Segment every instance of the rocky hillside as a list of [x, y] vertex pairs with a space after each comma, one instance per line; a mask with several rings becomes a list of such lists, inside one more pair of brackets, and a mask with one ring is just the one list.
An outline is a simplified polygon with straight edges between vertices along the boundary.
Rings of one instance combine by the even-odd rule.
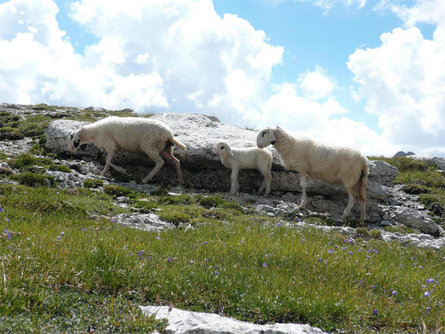
[[[274, 159], [272, 178], [272, 195], [266, 198], [255, 195], [263, 179], [256, 170], [240, 171], [240, 196], [232, 197], [227, 194], [230, 187], [230, 170], [226, 169], [212, 152], [214, 144], [223, 139], [235, 147], [255, 146], [256, 132], [221, 123], [217, 118], [198, 114], [160, 114], [151, 116], [168, 124], [180, 140], [189, 148], [185, 151], [176, 151], [175, 155], [181, 160], [185, 183], [184, 188], [177, 187], [176, 174], [173, 167], [166, 164], [157, 175], [153, 184], [144, 185], [139, 182], [153, 166], [152, 161], [142, 154], [121, 154], [116, 159], [116, 163], [128, 171], [128, 177], [113, 171], [104, 178], [98, 176], [104, 164], [104, 155], [95, 146], [89, 145], [72, 156], [67, 150], [67, 135], [86, 122], [94, 121], [110, 115], [126, 116], [131, 114], [131, 110], [111, 111], [92, 108], [82, 109], [36, 105], [32, 106], [1, 104], [0, 109], [0, 183], [24, 182], [24, 171], [14, 158], [24, 154], [37, 158], [51, 159], [52, 163], [43, 167], [36, 162], [27, 167], [28, 181], [31, 174], [43, 176], [43, 180], [36, 177], [29, 182], [53, 183], [62, 188], [83, 187], [85, 180], [100, 179], [105, 183], [117, 184], [148, 193], [162, 189], [166, 191], [208, 194], [216, 192], [237, 201], [242, 205], [254, 206], [255, 210], [267, 212], [271, 216], [293, 216], [303, 224], [314, 220], [325, 225], [337, 225], [329, 228], [343, 229], [345, 233], [356, 233], [359, 206], [356, 202], [351, 220], [345, 223], [338, 220], [347, 203], [347, 194], [341, 186], [332, 185], [310, 179], [307, 188], [310, 199], [309, 210], [300, 211], [297, 206], [300, 200], [299, 174], [283, 169], [279, 157], [273, 149]], [[409, 191], [401, 184], [393, 184], [399, 169], [384, 161], [370, 159], [367, 209], [368, 219], [364, 227], [368, 230], [380, 230], [383, 238], [393, 239], [428, 247], [443, 247], [445, 243], [443, 239], [443, 207], [439, 205], [429, 211], [421, 201], [415, 191]], [[132, 218], [130, 222], [121, 217], [124, 224], [142, 224], [147, 217]], [[445, 160], [438, 158], [433, 161], [435, 169], [444, 168]], [[438, 170], [438, 177], [443, 177]]]

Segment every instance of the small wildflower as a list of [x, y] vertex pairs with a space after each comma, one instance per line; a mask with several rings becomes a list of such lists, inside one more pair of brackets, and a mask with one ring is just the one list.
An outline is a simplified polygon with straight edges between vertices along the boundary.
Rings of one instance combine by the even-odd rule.
[[208, 243], [208, 241], [203, 242], [204, 245], [207, 245]]
[[263, 267], [266, 268], [268, 267], [267, 263], [263, 263]]
[[144, 250], [140, 250], [137, 254], [138, 258], [141, 259], [142, 259], [143, 256], [145, 252]]
[[321, 263], [322, 261], [321, 257], [320, 259], [319, 257], [318, 262]]
[[61, 236], [58, 236], [57, 239], [60, 240], [62, 239]]
[[351, 255], [354, 253], [352, 251], [348, 251], [348, 254]]
[[371, 258], [367, 255], [366, 258], [367, 259]]
[[277, 222], [277, 226], [281, 226], [283, 225], [279, 222]]
[[334, 253], [334, 250], [333, 249], [329, 249], [328, 252], [329, 254]]
[[8, 217], [6, 217], [6, 222], [9, 223], [9, 221], [10, 221]]
[[393, 290], [392, 293], [393, 296], [396, 296], [397, 295], [397, 291], [395, 290]]
[[172, 262], [172, 258], [170, 257], [168, 257], [167, 260], [168, 262]]
[[434, 283], [434, 279], [426, 279], [426, 282], [427, 284]]
[[156, 240], [160, 240], [161, 239], [159, 235], [158, 237], [157, 235]]
[[62, 237], [64, 234], [63, 230], [60, 234]]
[[85, 232], [88, 230], [85, 228], [83, 228], [82, 231]]
[[371, 285], [370, 289], [371, 288], [373, 290], [377, 287], [375, 285]]
[[429, 297], [430, 296], [430, 292], [428, 291], [427, 290], [424, 294], [425, 297]]
[[359, 283], [359, 285], [363, 284], [363, 280], [360, 280]]
[[379, 310], [375, 309], [372, 311], [373, 315], [378, 315], [378, 311]]
[[3, 210], [2, 206], [1, 208], [0, 206], [0, 212], [4, 211]]
[[427, 306], [425, 312], [428, 313], [431, 311], [431, 307], [428, 306], [428, 308]]
[[304, 243], [305, 242], [305, 238], [302, 238], [302, 242]]
[[13, 233], [9, 232], [7, 234], [7, 238], [9, 241], [12, 237], [12, 234]]
[[191, 264], [194, 264], [194, 260], [192, 258], [190, 261]]
[[219, 271], [215, 271], [215, 275], [218, 276], [220, 275], [220, 272]]

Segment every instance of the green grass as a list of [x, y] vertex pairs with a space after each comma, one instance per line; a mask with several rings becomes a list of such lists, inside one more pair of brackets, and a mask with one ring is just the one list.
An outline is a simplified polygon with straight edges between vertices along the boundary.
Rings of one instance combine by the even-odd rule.
[[139, 231], [113, 224], [109, 219], [92, 219], [104, 215], [111, 217], [126, 210], [111, 204], [111, 195], [83, 189], [72, 191], [20, 186], [0, 185], [1, 226], [0, 245], [0, 331], [86, 331], [91, 327], [97, 332], [146, 332], [166, 324], [141, 316], [136, 305], [161, 304], [199, 311], [215, 312], [257, 323], [282, 322], [310, 323], [327, 331], [366, 332], [422, 332], [424, 324], [429, 333], [445, 328], [445, 252], [402, 247], [396, 243], [384, 243], [375, 239], [347, 241], [343, 235], [323, 233], [312, 229], [295, 229], [284, 227], [275, 219], [259, 215], [245, 214], [214, 198], [212, 207], [199, 204], [203, 197], [184, 195], [175, 197], [135, 195], [129, 203], [150, 203], [162, 212], [181, 212], [197, 223], [192, 230], [177, 229], [156, 233]]

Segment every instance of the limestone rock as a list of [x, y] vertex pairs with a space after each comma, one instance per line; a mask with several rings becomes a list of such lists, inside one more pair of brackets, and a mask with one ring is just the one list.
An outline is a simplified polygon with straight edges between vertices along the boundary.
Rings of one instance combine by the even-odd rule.
[[163, 306], [146, 306], [140, 308], [146, 315], [155, 315], [156, 319], [168, 319], [168, 325], [163, 333], [170, 334], [191, 334], [195, 333], [204, 334], [258, 334], [262, 333], [267, 334], [320, 334], [324, 333], [322, 330], [308, 325], [294, 324], [284, 324], [258, 325], [212, 314], [207, 313], [186, 311], [174, 308], [169, 311], [169, 307]]
[[398, 207], [394, 213], [397, 220], [403, 225], [417, 229], [424, 233], [437, 236], [442, 235], [443, 231], [436, 222], [432, 219], [428, 217], [426, 213], [411, 208], [403, 207]]

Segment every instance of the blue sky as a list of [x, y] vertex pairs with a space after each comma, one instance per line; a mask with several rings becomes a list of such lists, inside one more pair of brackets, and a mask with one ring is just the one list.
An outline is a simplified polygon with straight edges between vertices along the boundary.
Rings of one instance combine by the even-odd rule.
[[410, 150], [422, 154], [445, 155], [445, 1], [441, 0], [259, 0], [255, 1], [201, 0], [154, 0], [125, 2], [114, 0], [2, 0], [0, 4], [0, 56], [0, 102], [21, 103], [42, 103], [87, 107], [91, 105], [114, 109], [131, 108], [138, 112], [197, 112], [219, 116], [222, 121], [257, 129], [267, 126], [283, 125], [298, 136], [308, 136], [331, 144], [351, 146], [373, 155], [391, 155], [400, 150]]

